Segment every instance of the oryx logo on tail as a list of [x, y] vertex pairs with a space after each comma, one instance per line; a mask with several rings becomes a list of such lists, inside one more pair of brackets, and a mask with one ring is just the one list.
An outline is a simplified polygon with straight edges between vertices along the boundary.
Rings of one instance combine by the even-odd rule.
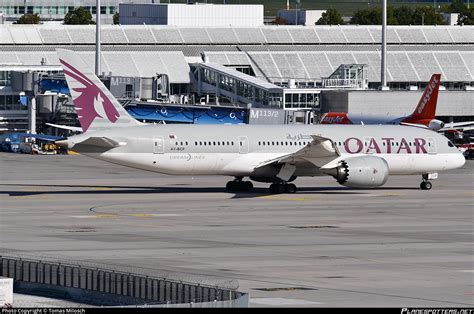
[[[71, 92], [81, 126], [82, 126], [83, 132], [87, 131], [92, 123], [96, 118], [107, 119], [112, 123], [116, 122], [120, 116], [119, 112], [116, 109], [111, 101], [100, 88], [82, 73], [64, 60], [60, 59], [60, 63], [64, 66], [64, 74], [75, 80], [84, 86], [82, 87], [71, 87]], [[73, 91], [81, 94], [79, 96], [74, 95]]]

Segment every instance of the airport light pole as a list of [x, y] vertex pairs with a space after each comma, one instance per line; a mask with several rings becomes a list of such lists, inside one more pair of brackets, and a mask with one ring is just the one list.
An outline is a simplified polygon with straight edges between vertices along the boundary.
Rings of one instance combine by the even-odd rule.
[[95, 74], [100, 77], [101, 71], [101, 65], [100, 61], [101, 51], [101, 30], [100, 11], [101, 5], [100, 0], [96, 0], [96, 45], [95, 66]]
[[386, 43], [387, 37], [386, 39], [387, 33], [387, 0], [382, 0], [382, 44], [381, 65], [381, 89], [383, 90], [387, 88], [386, 73], [386, 67], [387, 69], [386, 60], [386, 51], [387, 47]]

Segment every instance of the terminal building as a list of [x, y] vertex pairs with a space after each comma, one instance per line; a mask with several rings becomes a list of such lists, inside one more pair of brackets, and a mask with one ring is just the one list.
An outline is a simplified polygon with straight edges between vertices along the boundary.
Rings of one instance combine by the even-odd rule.
[[[71, 11], [79, 7], [83, 7], [93, 15], [93, 19], [95, 20], [96, 8], [96, 0], [13, 0], [0, 0], [0, 11], [6, 19], [7, 22], [13, 22], [25, 14], [40, 14], [42, 21], [63, 21], [66, 14]], [[113, 15], [119, 11], [119, 3], [133, 3], [137, 4], [144, 3], [151, 3], [155, 0], [101, 0], [101, 22], [109, 24], [113, 24]]]
[[[200, 27], [159, 25], [104, 25], [102, 29], [102, 78], [117, 98], [141, 120], [192, 123], [213, 119], [219, 123], [311, 123], [322, 113], [330, 111], [398, 115], [411, 113], [419, 99], [422, 91], [433, 73], [442, 73], [442, 83], [437, 112], [438, 116], [446, 121], [460, 121], [474, 118], [474, 26], [389, 26], [388, 31], [388, 78], [389, 91], [380, 91], [380, 26], [242, 26], [204, 26]], [[28, 104], [35, 100], [38, 106], [38, 128], [46, 121], [61, 122], [72, 110], [55, 50], [59, 47], [74, 50], [94, 68], [95, 27], [91, 25], [20, 25], [0, 24], [0, 129], [5, 130], [28, 130]], [[266, 115], [252, 114], [252, 110], [282, 110], [277, 119], [255, 119]], [[211, 119], [196, 119], [203, 114]], [[162, 115], [162, 112], [179, 114]], [[23, 84], [31, 79], [32, 84]]]

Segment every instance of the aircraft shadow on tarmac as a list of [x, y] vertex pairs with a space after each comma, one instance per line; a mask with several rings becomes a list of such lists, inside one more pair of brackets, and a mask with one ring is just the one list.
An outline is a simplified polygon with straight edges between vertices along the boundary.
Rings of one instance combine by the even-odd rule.
[[[0, 194], [7, 194], [11, 196], [56, 195], [96, 195], [119, 194], [156, 194], [179, 193], [226, 193], [225, 188], [213, 187], [196, 187], [179, 185], [169, 186], [149, 186], [145, 187], [141, 186], [122, 186], [100, 185], [56, 185], [34, 184], [0, 184], [0, 187], [7, 187], [42, 188], [81, 188], [81, 190], [26, 190], [22, 191], [12, 190], [0, 190]], [[296, 193], [291, 195], [322, 194], [329, 195], [333, 194], [342, 195], [365, 194], [375, 190], [418, 190], [418, 187], [383, 187], [372, 189], [360, 189], [344, 187], [300, 187]], [[269, 195], [274, 195], [269, 193], [267, 188], [261, 188], [257, 187], [251, 192], [245, 192], [236, 194], [231, 198], [250, 198]]]

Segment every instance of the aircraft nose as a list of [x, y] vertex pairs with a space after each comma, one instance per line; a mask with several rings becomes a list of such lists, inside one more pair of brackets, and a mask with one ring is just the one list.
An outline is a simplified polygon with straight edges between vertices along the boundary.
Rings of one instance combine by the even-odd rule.
[[460, 168], [465, 164], [466, 160], [464, 156], [461, 152], [459, 152], [452, 157], [454, 157], [452, 161], [452, 165], [453, 169]]

